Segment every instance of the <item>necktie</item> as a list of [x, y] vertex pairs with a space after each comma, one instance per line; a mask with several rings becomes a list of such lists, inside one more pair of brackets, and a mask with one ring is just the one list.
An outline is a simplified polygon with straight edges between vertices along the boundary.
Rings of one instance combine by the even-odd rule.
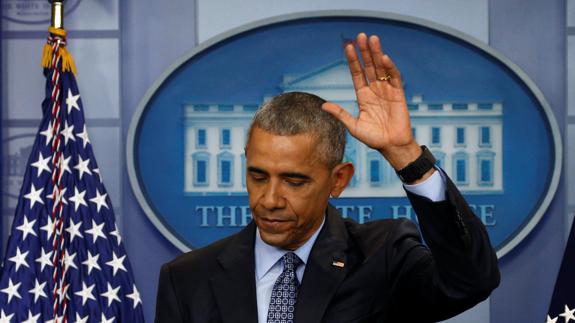
[[267, 323], [293, 323], [294, 321], [295, 304], [297, 299], [299, 283], [296, 274], [296, 269], [301, 263], [301, 261], [297, 255], [292, 252], [288, 252], [282, 257], [284, 265], [283, 271], [276, 281], [273, 287], [271, 298], [269, 306]]

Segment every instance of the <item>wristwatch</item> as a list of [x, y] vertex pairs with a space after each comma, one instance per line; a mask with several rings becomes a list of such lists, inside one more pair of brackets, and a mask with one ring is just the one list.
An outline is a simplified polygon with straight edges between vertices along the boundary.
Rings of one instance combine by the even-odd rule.
[[405, 167], [398, 171], [395, 172], [403, 183], [411, 183], [419, 179], [432, 168], [434, 167], [436, 160], [432, 154], [426, 146], [422, 144], [422, 152], [420, 156], [414, 161], [409, 164]]

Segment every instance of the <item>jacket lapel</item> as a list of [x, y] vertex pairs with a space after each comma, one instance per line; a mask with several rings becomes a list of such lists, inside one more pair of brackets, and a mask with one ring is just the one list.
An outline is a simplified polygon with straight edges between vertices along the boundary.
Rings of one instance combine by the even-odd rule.
[[320, 322], [329, 303], [343, 279], [345, 278], [349, 268], [345, 251], [348, 249], [348, 234], [342, 219], [338, 211], [333, 206], [329, 205], [326, 217], [326, 222], [315, 243], [310, 254], [298, 295], [295, 317], [297, 322]]
[[254, 252], [255, 224], [252, 222], [230, 241], [228, 246], [217, 259], [223, 267], [223, 271], [211, 279], [211, 284], [219, 309], [226, 309], [220, 311], [223, 322], [257, 322], [257, 307], [255, 283], [255, 263]]

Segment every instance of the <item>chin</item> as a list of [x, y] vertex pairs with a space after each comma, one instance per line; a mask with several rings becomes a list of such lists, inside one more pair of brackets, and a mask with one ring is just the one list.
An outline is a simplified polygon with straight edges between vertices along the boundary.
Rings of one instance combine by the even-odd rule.
[[277, 234], [269, 233], [260, 230], [260, 235], [262, 239], [265, 243], [276, 247], [283, 248], [283, 246], [287, 244], [285, 241], [285, 237], [281, 236]]

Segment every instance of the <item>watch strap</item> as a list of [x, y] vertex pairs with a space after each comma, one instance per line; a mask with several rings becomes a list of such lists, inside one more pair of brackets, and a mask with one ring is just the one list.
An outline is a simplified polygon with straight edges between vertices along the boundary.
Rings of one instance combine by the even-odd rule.
[[403, 183], [411, 183], [419, 179], [432, 168], [434, 167], [436, 160], [432, 154], [426, 146], [422, 144], [422, 152], [418, 158], [400, 170], [395, 172]]

